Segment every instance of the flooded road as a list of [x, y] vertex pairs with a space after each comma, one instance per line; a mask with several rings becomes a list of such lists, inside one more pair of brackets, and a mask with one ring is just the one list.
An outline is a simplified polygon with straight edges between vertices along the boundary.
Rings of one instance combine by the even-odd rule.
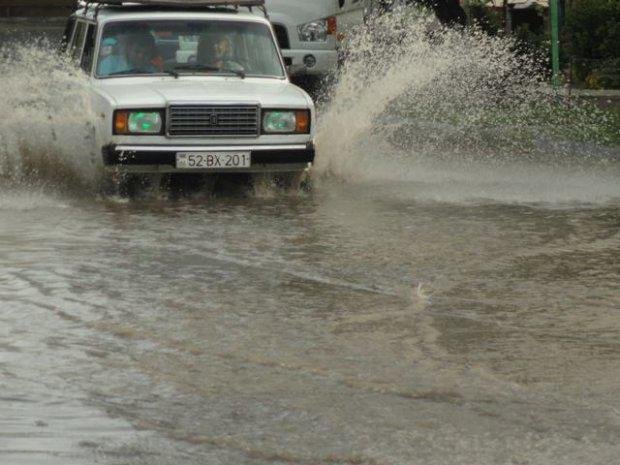
[[0, 199], [1, 334], [0, 461], [7, 464], [330, 463], [390, 464], [427, 463], [472, 463], [610, 464], [620, 454], [620, 373], [618, 261], [620, 243], [618, 201], [597, 205], [543, 206], [490, 202], [453, 203], [418, 199], [402, 186], [323, 186], [314, 193], [299, 197], [194, 199], [124, 203], [83, 200], [23, 192], [3, 193]]
[[[151, 195], [130, 200], [102, 197], [95, 188], [98, 172], [91, 162], [87, 84], [77, 71], [49, 65], [49, 51], [40, 47], [11, 50], [0, 64], [0, 110], [12, 118], [0, 118], [0, 464], [5, 465], [310, 464], [315, 465], [514, 464], [610, 465], [620, 458], [620, 150], [608, 140], [618, 130], [594, 109], [553, 101], [499, 40], [445, 32], [440, 41], [429, 42], [427, 23], [408, 31], [400, 29], [393, 48], [376, 54], [350, 55], [327, 106], [322, 108], [312, 191], [295, 194], [264, 189], [173, 196]], [[492, 67], [511, 71], [500, 89], [487, 76]]]

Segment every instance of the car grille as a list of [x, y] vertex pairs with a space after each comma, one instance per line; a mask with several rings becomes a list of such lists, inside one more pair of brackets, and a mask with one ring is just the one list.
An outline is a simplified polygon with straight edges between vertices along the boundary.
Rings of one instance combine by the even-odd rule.
[[206, 105], [189, 105], [185, 106], [175, 105], [169, 107], [168, 116], [168, 135], [179, 137], [238, 136], [259, 136], [259, 106], [228, 106]]
[[285, 26], [278, 24], [273, 24], [274, 29], [280, 48], [283, 49], [290, 49], [290, 44], [288, 34]]

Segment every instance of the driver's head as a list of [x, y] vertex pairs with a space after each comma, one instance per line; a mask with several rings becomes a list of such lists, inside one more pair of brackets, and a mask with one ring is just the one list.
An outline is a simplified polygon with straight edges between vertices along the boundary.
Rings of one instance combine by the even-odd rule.
[[219, 33], [211, 33], [201, 36], [198, 47], [198, 62], [206, 64], [215, 64], [229, 57], [232, 53], [232, 45], [229, 39], [225, 34]]
[[155, 48], [155, 41], [151, 34], [147, 33], [141, 34], [132, 34], [127, 39], [126, 48], [128, 61], [135, 67], [140, 67], [149, 64], [154, 56]]
[[221, 59], [230, 56], [232, 53], [232, 45], [230, 41], [227, 36], [223, 35], [219, 35], [214, 42], [214, 54], [216, 58]]

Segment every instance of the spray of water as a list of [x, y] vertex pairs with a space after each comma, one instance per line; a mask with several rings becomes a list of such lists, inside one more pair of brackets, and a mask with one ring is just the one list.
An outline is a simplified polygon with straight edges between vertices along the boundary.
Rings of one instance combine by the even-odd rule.
[[[335, 178], [352, 182], [403, 183], [415, 196], [447, 201], [478, 199], [517, 202], [559, 201], [602, 202], [620, 198], [620, 149], [610, 144], [620, 131], [600, 111], [580, 103], [557, 99], [545, 83], [542, 60], [516, 53], [511, 39], [489, 36], [477, 30], [450, 30], [439, 25], [432, 15], [409, 9], [378, 18], [350, 34], [344, 51], [345, 61], [327, 92], [319, 120], [318, 155], [314, 172], [319, 180]], [[3, 185], [50, 186], [58, 190], [75, 187], [79, 192], [97, 187], [100, 160], [95, 143], [86, 78], [43, 43], [0, 47], [0, 177]]]
[[72, 188], [82, 190], [87, 186], [92, 186], [97, 175], [89, 97], [84, 76], [56, 53], [50, 45], [43, 41], [29, 44], [5, 45], [0, 50], [0, 133], [0, 179], [4, 190], [28, 187], [52, 187], [57, 190]]
[[544, 60], [515, 52], [515, 43], [510, 38], [489, 36], [475, 29], [463, 31], [441, 27], [429, 13], [408, 9], [375, 19], [349, 35], [345, 50], [346, 59], [334, 81], [322, 109], [318, 139], [319, 155], [315, 170], [321, 179], [334, 177], [352, 182], [401, 182], [416, 186], [416, 195], [447, 201], [481, 198], [503, 201], [606, 201], [620, 197], [618, 186], [620, 151], [611, 141], [620, 131], [600, 110], [586, 104], [559, 98], [546, 84]]

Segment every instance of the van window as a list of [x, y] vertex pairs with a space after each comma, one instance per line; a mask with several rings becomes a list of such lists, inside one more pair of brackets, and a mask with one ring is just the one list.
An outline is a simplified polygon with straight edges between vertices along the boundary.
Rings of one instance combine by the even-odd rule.
[[91, 73], [94, 57], [95, 44], [96, 30], [96, 26], [93, 24], [89, 24], [88, 27], [82, 55], [81, 66], [82, 69], [89, 74]]
[[75, 32], [73, 38], [71, 49], [71, 56], [74, 61], [79, 61], [81, 55], [85, 37], [87, 29], [87, 24], [81, 21], [78, 21]]

